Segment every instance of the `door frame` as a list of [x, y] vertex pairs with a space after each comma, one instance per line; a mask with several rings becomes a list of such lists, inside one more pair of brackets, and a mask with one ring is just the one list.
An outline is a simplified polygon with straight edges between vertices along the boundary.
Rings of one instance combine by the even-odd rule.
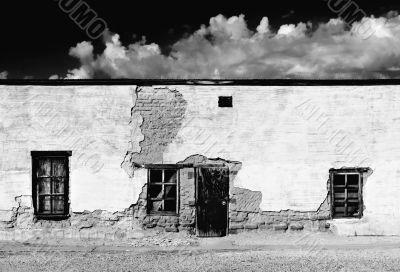
[[195, 181], [195, 210], [196, 232], [196, 236], [202, 238], [218, 238], [216, 237], [200, 237], [199, 235], [198, 222], [198, 172], [199, 168], [227, 168], [228, 170], [228, 186], [227, 205], [226, 203], [227, 209], [226, 218], [227, 222], [226, 227], [226, 233], [225, 237], [229, 235], [229, 221], [230, 195], [230, 177], [229, 166], [225, 164], [196, 164], [198, 165], [194, 165]]

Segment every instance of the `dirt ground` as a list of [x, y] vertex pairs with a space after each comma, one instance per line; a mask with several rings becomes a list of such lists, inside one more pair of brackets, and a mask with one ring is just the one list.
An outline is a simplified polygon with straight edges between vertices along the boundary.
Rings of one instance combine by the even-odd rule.
[[164, 234], [152, 237], [148, 237], [123, 244], [104, 244], [93, 241], [75, 243], [63, 241], [47, 243], [43, 242], [11, 243], [0, 243], [0, 271], [155, 271], [333, 271], [337, 272], [354, 271], [400, 271], [400, 237], [338, 237], [328, 233], [314, 234], [276, 234], [245, 233], [222, 238], [211, 238], [201, 239]]

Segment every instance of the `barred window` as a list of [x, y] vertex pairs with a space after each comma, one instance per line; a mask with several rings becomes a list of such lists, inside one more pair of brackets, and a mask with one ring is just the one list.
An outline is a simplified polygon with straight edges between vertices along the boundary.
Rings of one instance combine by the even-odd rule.
[[148, 213], [178, 213], [178, 190], [179, 172], [176, 168], [164, 166], [152, 166], [152, 168], [148, 170], [148, 202], [147, 200]]
[[363, 188], [363, 174], [369, 170], [358, 168], [354, 168], [352, 169], [341, 169], [337, 170], [333, 169], [330, 170], [331, 196], [331, 212], [333, 218], [361, 218], [363, 213], [363, 200], [362, 196]]
[[36, 217], [48, 219], [55, 219], [65, 217], [69, 215], [69, 157], [73, 153], [69, 152], [57, 151], [51, 152], [45, 151], [47, 152], [32, 152], [32, 156], [33, 184], [32, 188], [34, 209]]

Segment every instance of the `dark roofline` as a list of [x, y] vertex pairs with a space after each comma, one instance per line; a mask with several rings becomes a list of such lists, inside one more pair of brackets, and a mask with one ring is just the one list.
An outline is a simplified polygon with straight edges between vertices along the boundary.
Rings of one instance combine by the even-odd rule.
[[32, 85], [37, 86], [63, 86], [108, 85], [135, 85], [142, 86], [165, 85], [193, 85], [226, 86], [347, 86], [351, 85], [356, 86], [393, 85], [400, 85], [400, 79], [381, 79], [359, 80], [313, 80], [291, 79], [245, 79], [225, 80], [193, 79], [195, 80], [173, 79], [102, 79], [80, 80], [67, 80], [27, 79], [8, 79], [6, 80], [0, 80], [0, 85], [21, 86], [28, 86]]

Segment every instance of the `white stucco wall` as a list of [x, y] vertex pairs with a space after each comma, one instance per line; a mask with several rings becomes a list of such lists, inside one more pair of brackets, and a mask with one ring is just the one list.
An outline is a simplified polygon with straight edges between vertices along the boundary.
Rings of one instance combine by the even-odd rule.
[[[304, 86], [290, 87], [237, 87], [175, 86], [169, 88], [178, 90], [189, 104], [183, 126], [175, 140], [168, 148], [164, 155], [164, 163], [176, 163], [193, 154], [201, 154], [211, 158], [221, 158], [242, 162], [243, 166], [235, 182], [235, 186], [262, 192], [262, 200], [261, 209], [267, 211], [277, 211], [289, 209], [300, 211], [316, 211], [327, 195], [327, 184], [329, 168], [354, 167], [371, 167], [374, 172], [368, 179], [364, 187], [364, 217], [360, 220], [336, 220], [332, 222], [338, 233], [354, 235], [371, 234], [400, 235], [400, 162], [400, 94], [398, 86], [388, 86], [308, 87]], [[233, 108], [218, 108], [218, 98], [222, 95], [233, 96]]]
[[14, 198], [21, 195], [31, 195], [31, 151], [49, 151], [72, 150], [73, 154], [70, 160], [71, 168], [70, 179], [70, 195], [71, 207], [74, 212], [78, 212], [86, 210], [92, 211], [98, 209], [113, 211], [124, 210], [132, 204], [132, 197], [134, 193], [134, 187], [128, 176], [120, 166], [129, 147], [131, 129], [129, 125], [135, 87], [103, 86], [53, 86], [49, 87], [39, 86], [0, 86], [0, 210], [10, 210], [15, 205]]
[[[400, 140], [400, 94], [398, 86], [344, 86], [317, 87], [305, 86], [287, 87], [169, 86], [168, 89], [180, 91], [187, 103], [186, 115], [177, 136], [164, 152], [163, 163], [176, 163], [196, 154], [242, 162], [243, 166], [235, 181], [235, 186], [262, 192], [261, 210], [276, 211], [289, 209], [300, 211], [316, 211], [327, 195], [327, 181], [330, 168], [353, 167], [370, 167], [374, 171], [364, 185], [364, 217], [360, 220], [335, 220], [331, 223], [339, 234], [360, 235], [400, 235]], [[15, 205], [14, 197], [31, 194], [31, 151], [60, 150], [72, 150], [71, 165], [71, 207], [74, 212], [99, 209], [111, 211], [123, 210], [136, 202], [146, 180], [146, 170], [136, 171], [132, 180], [120, 166], [128, 150], [139, 152], [141, 122], [131, 122], [131, 109], [135, 103], [134, 86], [57, 86], [50, 87], [36, 86], [0, 86], [0, 211], [9, 211]], [[233, 96], [233, 108], [218, 108], [218, 96]]]

